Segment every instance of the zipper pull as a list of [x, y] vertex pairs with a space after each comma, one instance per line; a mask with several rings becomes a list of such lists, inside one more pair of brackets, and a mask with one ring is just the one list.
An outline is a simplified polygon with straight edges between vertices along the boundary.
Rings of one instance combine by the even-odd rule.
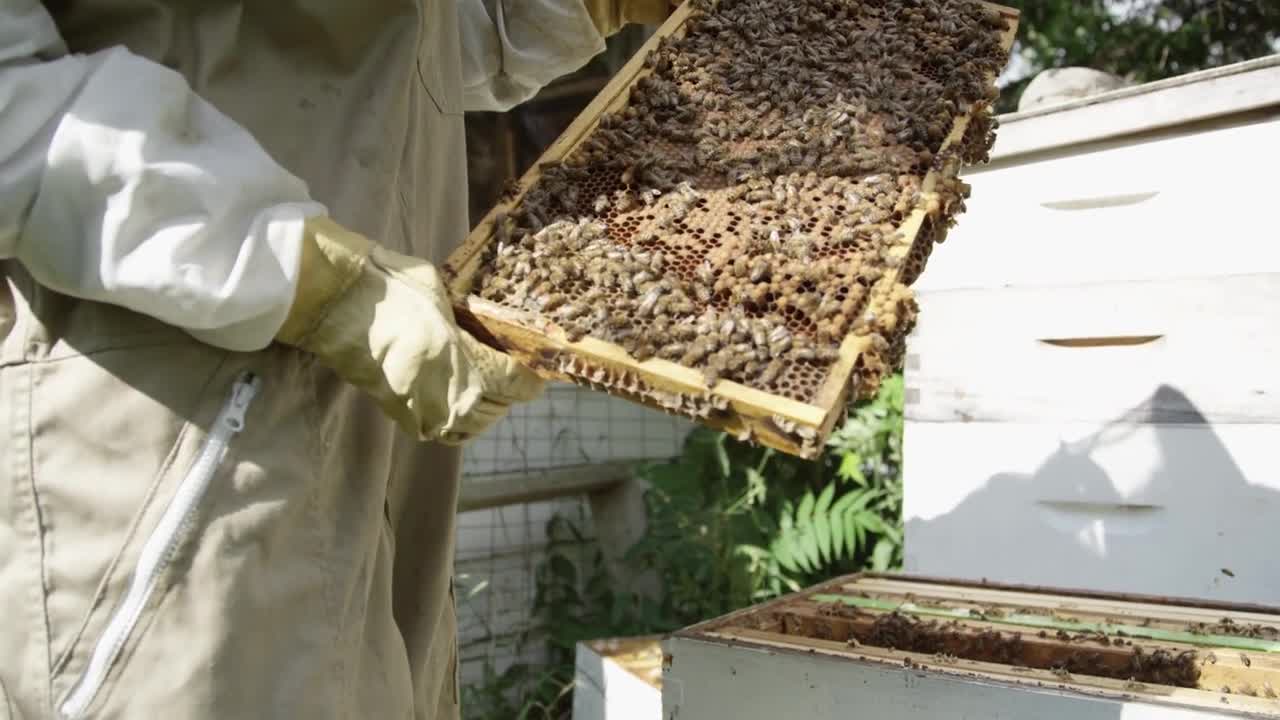
[[226, 405], [222, 419], [223, 423], [231, 430], [238, 433], [243, 429], [248, 408], [261, 387], [261, 379], [252, 373], [246, 372], [236, 382], [231, 397]]

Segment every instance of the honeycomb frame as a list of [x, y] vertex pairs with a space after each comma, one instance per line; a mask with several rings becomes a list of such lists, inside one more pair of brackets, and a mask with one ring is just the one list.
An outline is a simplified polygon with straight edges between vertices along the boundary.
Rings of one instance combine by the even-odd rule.
[[679, 661], [683, 641], [806, 657], [849, 663], [849, 672], [870, 666], [982, 683], [1062, 691], [1084, 698], [1138, 701], [1188, 709], [1208, 710], [1213, 717], [1280, 718], [1280, 665], [1273, 660], [1280, 642], [1280, 607], [1240, 603], [971, 580], [899, 573], [861, 572], [840, 577], [678, 630], [668, 636], [667, 652]]
[[[868, 352], [871, 338], [848, 332], [840, 343], [838, 357], [819, 374], [804, 378], [817, 387], [803, 399], [754, 387], [726, 378], [708, 386], [701, 371], [661, 357], [638, 360], [618, 345], [590, 335], [575, 339], [553, 318], [499, 304], [472, 294], [486, 254], [496, 241], [495, 223], [516, 208], [542, 175], [542, 167], [559, 163], [590, 137], [602, 117], [625, 106], [633, 85], [650, 72], [645, 59], [667, 37], [680, 37], [693, 8], [687, 1], [680, 6], [519, 180], [518, 190], [494, 207], [443, 265], [459, 323], [486, 343], [502, 349], [546, 379], [567, 381], [665, 411], [686, 416], [706, 425], [805, 459], [818, 456], [828, 436], [843, 416], [850, 398], [873, 395], [881, 376], [889, 370], [884, 361], [903, 349], [890, 347], [884, 356]], [[940, 190], [947, 183], [956, 184], [961, 159], [954, 152], [922, 178], [915, 203], [895, 230], [900, 239], [890, 251], [901, 263], [875, 282], [891, 288], [900, 282], [909, 285], [922, 270], [934, 243], [945, 238], [950, 197]], [[973, 121], [983, 109], [978, 104], [958, 116], [937, 154], [962, 146]], [[1019, 19], [1018, 10], [983, 2], [985, 7], [1002, 15], [1007, 25], [999, 43], [1005, 54], [1011, 50]]]

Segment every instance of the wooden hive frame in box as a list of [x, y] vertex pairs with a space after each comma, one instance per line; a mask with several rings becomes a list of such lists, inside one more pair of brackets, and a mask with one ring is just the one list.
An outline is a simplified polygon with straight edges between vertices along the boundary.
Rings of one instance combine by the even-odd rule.
[[[1044, 588], [865, 572], [844, 577], [675, 632], [665, 649], [681, 662], [676, 642], [692, 641], [813, 657], [989, 684], [1063, 692], [1076, 697], [1130, 701], [1253, 717], [1280, 718], [1280, 610], [1269, 607], [1087, 591], [1057, 591]], [[855, 688], [859, 677], [851, 669], [842, 675]]]
[[[514, 209], [542, 175], [542, 166], [561, 162], [589, 137], [602, 116], [624, 107], [634, 84], [649, 73], [644, 60], [664, 38], [681, 36], [692, 5], [683, 3], [550, 147], [520, 181], [517, 194], [492, 209], [444, 265], [459, 322], [484, 341], [506, 351], [547, 379], [564, 380], [596, 388], [659, 409], [693, 415], [705, 424], [797, 456], [815, 458], [847, 407], [869, 339], [849, 331], [840, 344], [838, 357], [828, 370], [810, 401], [804, 402], [723, 378], [709, 386], [700, 371], [660, 357], [639, 361], [618, 345], [589, 335], [573, 342], [555, 320], [481, 299], [473, 290], [487, 250], [495, 241], [495, 222]], [[946, 230], [939, 184], [957, 177], [960, 161], [956, 154], [948, 152], [946, 162], [928, 172], [921, 183], [919, 197], [897, 229], [906, 252], [902, 262], [878, 282], [911, 284], [934, 242], [941, 242]], [[981, 102], [957, 118], [938, 152], [961, 145]], [[1018, 22], [1017, 10], [983, 3], [1004, 18], [1006, 26], [999, 43], [1005, 54], [1011, 49]], [[681, 404], [686, 399], [696, 400], [699, 410], [692, 412]], [[627, 388], [604, 378], [628, 377]], [[873, 386], [859, 389], [871, 393]]]

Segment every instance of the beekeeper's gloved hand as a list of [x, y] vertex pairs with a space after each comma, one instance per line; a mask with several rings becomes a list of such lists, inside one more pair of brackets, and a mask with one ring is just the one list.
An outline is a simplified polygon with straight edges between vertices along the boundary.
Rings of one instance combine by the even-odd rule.
[[450, 301], [437, 268], [423, 260], [397, 254], [323, 216], [306, 221], [298, 286], [289, 314], [275, 339], [312, 353], [351, 384], [370, 394], [405, 431], [421, 439], [457, 444], [476, 436], [506, 414], [509, 405], [534, 399], [542, 392], [543, 381], [507, 355], [487, 347], [456, 325]]
[[673, 4], [672, 0], [584, 0], [585, 4], [593, 22], [602, 36], [608, 37], [616, 33], [628, 24], [642, 24], [657, 25], [665, 21], [670, 14]]

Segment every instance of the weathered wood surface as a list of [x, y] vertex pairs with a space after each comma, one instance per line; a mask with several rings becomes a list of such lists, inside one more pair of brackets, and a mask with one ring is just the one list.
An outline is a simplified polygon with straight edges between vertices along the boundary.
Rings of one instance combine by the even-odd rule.
[[462, 486], [458, 503], [458, 511], [462, 512], [588, 494], [610, 489], [625, 481], [633, 471], [634, 462], [609, 462], [550, 468], [539, 471], [523, 471], [499, 473], [487, 475], [468, 475]]

